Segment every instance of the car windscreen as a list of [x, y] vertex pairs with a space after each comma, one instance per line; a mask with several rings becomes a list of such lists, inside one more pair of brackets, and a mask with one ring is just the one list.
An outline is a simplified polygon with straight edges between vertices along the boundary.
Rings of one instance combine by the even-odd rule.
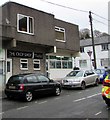
[[23, 79], [23, 76], [13, 76], [9, 78], [8, 83], [18, 84], [22, 83]]
[[83, 77], [84, 73], [85, 72], [81, 71], [77, 73], [75, 77]]
[[80, 71], [71, 71], [68, 75], [67, 73], [67, 77], [72, 77], [76, 76], [76, 74]]

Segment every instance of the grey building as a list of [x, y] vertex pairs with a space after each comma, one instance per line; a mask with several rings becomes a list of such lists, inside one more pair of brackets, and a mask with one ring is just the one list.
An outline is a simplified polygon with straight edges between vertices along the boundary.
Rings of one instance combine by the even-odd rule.
[[54, 55], [73, 56], [78, 52], [80, 47], [79, 42], [79, 36], [78, 27], [77, 25], [66, 22], [56, 19], [55, 19], [54, 15], [25, 6], [14, 2], [8, 2], [1, 6], [2, 8], [2, 23], [0, 28], [2, 31], [2, 35], [1, 33], [0, 37], [2, 40], [2, 53], [1, 51], [2, 56], [0, 60], [4, 77], [4, 82], [6, 80], [12, 75], [20, 73], [31, 72], [41, 72], [45, 74], [46, 72], [46, 55], [48, 54]]

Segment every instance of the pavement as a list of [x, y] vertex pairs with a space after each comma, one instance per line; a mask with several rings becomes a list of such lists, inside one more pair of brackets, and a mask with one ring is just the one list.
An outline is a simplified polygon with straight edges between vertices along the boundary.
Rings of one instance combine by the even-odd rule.
[[4, 90], [0, 90], [0, 100], [4, 98], [6, 98], [6, 96], [4, 92]]

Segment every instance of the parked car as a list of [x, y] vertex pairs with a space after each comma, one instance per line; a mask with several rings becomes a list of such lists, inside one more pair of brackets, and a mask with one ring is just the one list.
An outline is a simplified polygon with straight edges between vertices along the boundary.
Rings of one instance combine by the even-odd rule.
[[83, 71], [79, 70], [79, 71], [76, 72], [76, 71], [69, 72], [71, 73], [67, 75], [62, 81], [62, 87], [67, 88], [72, 88], [79, 87], [83, 89], [87, 88], [85, 87], [92, 84], [93, 84], [97, 86], [98, 86], [99, 82], [99, 77], [95, 72], [91, 70], [87, 70]]
[[108, 75], [106, 77], [103, 82], [102, 91], [102, 96], [106, 104], [110, 107], [110, 68], [108, 71]]
[[107, 73], [106, 69], [95, 69], [95, 71], [99, 76], [101, 84], [102, 83], [103, 83], [104, 80], [107, 75]]
[[60, 95], [61, 91], [61, 84], [52, 80], [51, 80], [45, 76], [41, 74], [36, 74], [32, 73], [30, 74], [20, 74], [11, 76], [8, 81], [6, 85], [5, 91], [5, 95], [6, 94], [8, 98], [16, 97], [18, 96], [25, 99], [25, 100], [29, 102], [30, 101], [32, 100], [35, 95], [42, 94], [47, 94], [52, 93], [58, 96]]

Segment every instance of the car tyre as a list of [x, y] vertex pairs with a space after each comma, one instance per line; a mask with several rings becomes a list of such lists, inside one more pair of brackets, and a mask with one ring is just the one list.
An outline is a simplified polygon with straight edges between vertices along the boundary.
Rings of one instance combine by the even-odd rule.
[[59, 87], [56, 87], [55, 90], [55, 95], [58, 96], [60, 95], [61, 91]]
[[32, 101], [33, 97], [33, 95], [31, 91], [27, 91], [25, 95], [25, 100], [28, 102]]
[[83, 81], [81, 84], [81, 88], [83, 91], [86, 87], [86, 83]]

